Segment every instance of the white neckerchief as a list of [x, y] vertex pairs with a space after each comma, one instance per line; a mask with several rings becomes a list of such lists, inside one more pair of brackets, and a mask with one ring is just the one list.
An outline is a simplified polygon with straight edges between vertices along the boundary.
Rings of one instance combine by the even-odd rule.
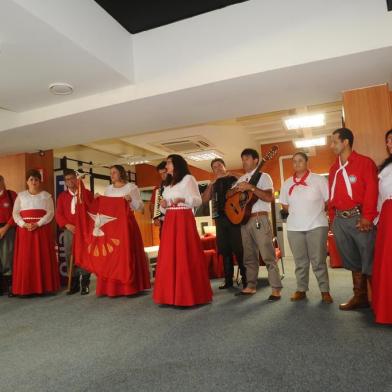
[[74, 215], [76, 211], [77, 196], [77, 192], [73, 193], [69, 188], [68, 190], [72, 197], [71, 206], [71, 214]]
[[340, 157], [339, 158], [339, 168], [336, 172], [334, 178], [331, 189], [331, 199], [332, 201], [334, 197], [336, 184], [337, 178], [338, 173], [341, 171], [343, 176], [344, 181], [346, 186], [347, 192], [351, 199], [352, 199], [352, 188], [350, 180], [348, 174], [346, 170], [346, 166], [348, 165], [349, 161], [347, 160], [344, 165], [342, 165]]

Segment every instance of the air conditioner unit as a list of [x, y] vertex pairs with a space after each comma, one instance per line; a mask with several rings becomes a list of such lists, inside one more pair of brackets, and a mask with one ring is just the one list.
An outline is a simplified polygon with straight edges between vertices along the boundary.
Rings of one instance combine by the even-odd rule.
[[158, 142], [153, 144], [153, 146], [161, 148], [170, 153], [179, 153], [194, 152], [199, 151], [208, 150], [214, 147], [214, 145], [202, 136], [194, 136], [190, 137], [182, 138]]

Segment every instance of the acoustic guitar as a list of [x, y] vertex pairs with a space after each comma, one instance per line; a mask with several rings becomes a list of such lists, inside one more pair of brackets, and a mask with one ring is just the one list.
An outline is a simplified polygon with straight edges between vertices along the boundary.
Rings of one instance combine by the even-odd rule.
[[[258, 199], [252, 191], [247, 191], [243, 192], [237, 191], [234, 189], [228, 191], [226, 195], [225, 209], [225, 213], [229, 220], [234, 224], [246, 224], [250, 218], [252, 208], [255, 203]], [[261, 175], [260, 171], [265, 162], [269, 161], [277, 154], [278, 148], [277, 146], [273, 146], [270, 150], [261, 160], [254, 173], [248, 183], [256, 187]]]

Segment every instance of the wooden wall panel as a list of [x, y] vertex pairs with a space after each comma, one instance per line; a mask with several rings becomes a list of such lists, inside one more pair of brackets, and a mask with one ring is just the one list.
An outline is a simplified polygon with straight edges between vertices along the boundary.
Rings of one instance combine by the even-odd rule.
[[392, 117], [391, 94], [387, 84], [383, 85], [375, 86], [347, 91], [343, 93], [344, 118], [346, 127], [352, 130], [355, 136], [354, 145], [354, 149], [359, 153], [369, 156], [375, 160], [379, 165], [386, 156], [385, 142], [384, 137], [386, 131], [392, 129]]
[[[150, 187], [156, 186], [160, 184], [160, 177], [156, 170], [155, 166], [147, 164], [136, 165], [136, 178], [137, 184], [139, 188]], [[213, 178], [212, 174], [208, 171], [189, 165], [190, 170], [192, 174], [196, 179], [197, 181], [210, 180]]]
[[25, 154], [16, 154], [14, 155], [4, 156], [0, 157], [0, 173], [5, 179], [6, 184], [7, 188], [15, 191], [19, 192], [25, 189], [25, 184], [26, 158]]

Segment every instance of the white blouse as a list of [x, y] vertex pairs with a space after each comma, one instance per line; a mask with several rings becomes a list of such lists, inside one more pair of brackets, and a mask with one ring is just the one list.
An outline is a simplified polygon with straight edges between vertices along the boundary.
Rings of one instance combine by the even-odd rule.
[[20, 214], [21, 211], [26, 210], [31, 210], [38, 209], [45, 210], [46, 214], [37, 222], [38, 226], [42, 226], [51, 222], [54, 216], [54, 205], [52, 197], [48, 192], [42, 191], [36, 195], [32, 195], [28, 190], [19, 193], [15, 201], [13, 209], [13, 218], [15, 222], [18, 226], [23, 227], [27, 222], [24, 221]]
[[[177, 207], [195, 208], [200, 206], [202, 203], [201, 195], [200, 194], [198, 185], [196, 180], [193, 176], [188, 174], [178, 183], [173, 186], [168, 186], [164, 187], [163, 198], [168, 204], [169, 207], [173, 205], [173, 200], [177, 198], [184, 198], [186, 202], [177, 204]], [[167, 210], [161, 207], [161, 211], [164, 213]]]
[[377, 207], [378, 212], [381, 212], [382, 206], [384, 202], [385, 201], [392, 198], [392, 163], [391, 163], [383, 169], [379, 175], [379, 188], [378, 209]]
[[109, 185], [105, 190], [104, 195], [110, 197], [123, 197], [128, 195], [131, 197], [132, 201], [129, 203], [132, 210], [139, 211], [144, 211], [144, 204], [141, 198], [140, 192], [138, 188], [135, 184], [131, 183], [126, 183], [124, 186], [117, 188], [113, 186], [113, 184]]
[[298, 185], [293, 188], [291, 195], [289, 195], [290, 188], [294, 185], [293, 176], [285, 181], [282, 187], [279, 199], [280, 203], [288, 206], [289, 215], [287, 219], [287, 231], [308, 231], [316, 228], [328, 226], [328, 221], [325, 210], [325, 204], [329, 198], [329, 191], [327, 179], [317, 174], [311, 173], [305, 181], [308, 186]]

